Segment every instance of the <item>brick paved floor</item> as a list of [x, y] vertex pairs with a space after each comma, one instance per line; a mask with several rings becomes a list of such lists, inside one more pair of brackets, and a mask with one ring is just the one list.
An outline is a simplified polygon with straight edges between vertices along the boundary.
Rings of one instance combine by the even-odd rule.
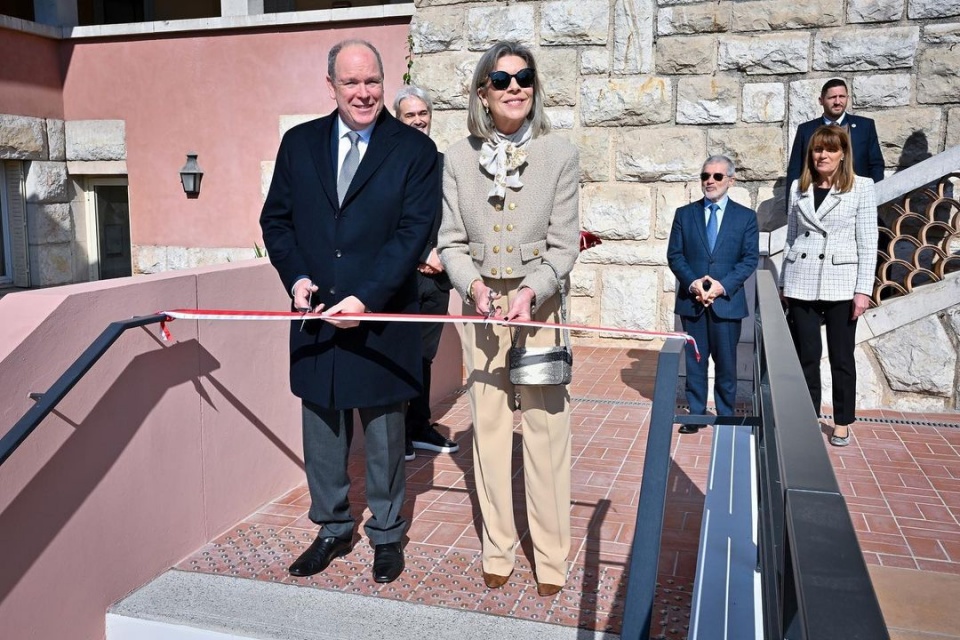
[[[456, 455], [420, 453], [407, 467], [407, 500], [404, 513], [411, 521], [406, 548], [407, 570], [395, 583], [380, 586], [371, 579], [372, 549], [362, 538], [351, 553], [317, 576], [301, 580], [287, 575], [286, 566], [313, 540], [317, 529], [306, 517], [309, 500], [305, 485], [277, 498], [183, 561], [178, 568], [323, 588], [595, 629], [620, 632], [629, 549], [636, 517], [657, 354], [650, 350], [579, 347], [571, 392], [573, 412], [573, 539], [570, 576], [565, 589], [553, 599], [537, 597], [529, 559], [532, 552], [524, 518], [519, 429], [514, 439], [515, 503], [521, 542], [517, 570], [502, 590], [486, 590], [480, 575], [479, 513], [474, 497], [469, 409], [464, 395], [452, 396], [434, 409], [435, 416], [461, 445]], [[843, 450], [827, 446], [869, 565], [960, 575], [960, 414], [914, 415], [878, 411], [861, 413], [864, 421], [853, 424], [852, 445]], [[707, 429], [691, 437], [674, 433], [653, 635], [664, 638], [686, 638], [712, 432]], [[364, 505], [362, 449], [357, 446], [351, 460], [352, 502], [358, 510]]]

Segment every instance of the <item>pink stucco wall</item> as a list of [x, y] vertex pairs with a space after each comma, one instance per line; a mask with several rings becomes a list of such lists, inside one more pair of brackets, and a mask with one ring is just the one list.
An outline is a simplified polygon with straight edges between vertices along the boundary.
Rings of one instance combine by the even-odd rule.
[[63, 118], [62, 84], [58, 41], [0, 27], [0, 114], [20, 115], [59, 119]]
[[[325, 85], [326, 54], [331, 45], [346, 37], [366, 38], [379, 48], [384, 59], [386, 96], [392, 96], [402, 83], [409, 28], [408, 19], [383, 23], [354, 23], [348, 30], [336, 25], [263, 32], [233, 32], [215, 31], [156, 38], [65, 42], [62, 49], [65, 74], [63, 91], [65, 119], [120, 119], [125, 120], [132, 244], [213, 247], [252, 246], [261, 239], [257, 220], [261, 204], [261, 162], [274, 160], [279, 140], [279, 116], [286, 114], [326, 114], [335, 108]], [[188, 151], [195, 151], [205, 173], [199, 200], [185, 199], [178, 174]]]
[[[161, 343], [156, 326], [127, 331], [0, 469], [0, 548], [4, 549], [0, 583], [0, 635], [13, 638], [103, 638], [104, 612], [110, 604], [179, 561], [260, 505], [302, 481], [298, 404], [288, 391], [285, 323], [203, 323], [179, 321], [171, 325], [175, 341]], [[0, 334], [0, 423], [6, 431], [30, 406], [29, 391], [44, 391], [111, 321], [177, 307], [248, 305], [267, 302], [279, 307], [285, 297], [269, 264], [252, 262], [248, 264], [12, 294], [0, 299], [0, 326], [18, 326], [13, 336]]]
[[[170, 325], [174, 341], [161, 342], [157, 325], [127, 331], [0, 469], [0, 638], [103, 638], [106, 607], [181, 560], [266, 502], [302, 482], [299, 402], [289, 393], [287, 322], [195, 322], [179, 320]], [[0, 301], [0, 433], [7, 430], [31, 407], [30, 392], [44, 392], [111, 321], [176, 308], [282, 308], [288, 301], [272, 267], [262, 259], [242, 263], [9, 294]], [[434, 399], [448, 395], [462, 380], [458, 341], [450, 324], [435, 365]]]

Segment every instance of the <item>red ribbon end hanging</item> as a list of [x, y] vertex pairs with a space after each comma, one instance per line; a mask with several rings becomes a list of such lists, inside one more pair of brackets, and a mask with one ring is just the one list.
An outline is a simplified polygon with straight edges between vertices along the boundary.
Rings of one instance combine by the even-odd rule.
[[167, 322], [172, 322], [176, 319], [166, 315], [165, 319], [160, 322], [160, 337], [162, 341], [168, 342], [172, 340], [172, 335], [167, 326]]

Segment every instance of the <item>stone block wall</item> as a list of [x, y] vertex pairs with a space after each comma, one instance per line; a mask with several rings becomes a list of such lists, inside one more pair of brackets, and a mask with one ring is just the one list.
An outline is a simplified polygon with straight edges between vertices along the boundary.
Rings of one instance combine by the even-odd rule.
[[[888, 300], [881, 307], [869, 310], [858, 326], [856, 357], [858, 379], [856, 404], [861, 407], [882, 407], [912, 412], [939, 412], [960, 410], [960, 292], [960, 275], [954, 274], [939, 283], [923, 285], [908, 296]], [[824, 359], [821, 365], [821, 376], [824, 382], [824, 401], [828, 404], [832, 391], [832, 382], [828, 362]]]
[[13, 115], [0, 114], [0, 160], [18, 160], [22, 162], [30, 278], [30, 286], [53, 286], [89, 280], [89, 266], [86, 226], [92, 213], [87, 211], [80, 174], [68, 171], [68, 163], [88, 163], [122, 161], [126, 159], [125, 124], [123, 120], [96, 120], [68, 121]]
[[[29, 257], [29, 281], [35, 286], [59, 285], [73, 281], [73, 251], [74, 223], [70, 205], [71, 197], [66, 166], [66, 151], [64, 121], [16, 115], [0, 114], [0, 160], [22, 161], [27, 232], [27, 250]], [[22, 194], [7, 194], [12, 198]]]
[[516, 39], [534, 48], [547, 93], [547, 109], [555, 128], [581, 148], [581, 224], [599, 235], [605, 243], [582, 254], [573, 276], [575, 321], [673, 331], [674, 279], [666, 265], [666, 241], [676, 207], [702, 196], [697, 176], [706, 155], [725, 152], [737, 162], [739, 181], [730, 196], [757, 209], [761, 230], [774, 230], [785, 224], [783, 179], [796, 125], [821, 113], [817, 100], [822, 82], [837, 75], [846, 79], [851, 92], [851, 111], [876, 119], [888, 173], [960, 143], [960, 0], [812, 0], [800, 3], [786, 0], [717, 1], [663, 0], [533, 0], [521, 2], [419, 0], [411, 28], [413, 47], [412, 80], [430, 91], [435, 101], [433, 136], [441, 150], [466, 134], [465, 109], [473, 67], [485, 48], [499, 39]]

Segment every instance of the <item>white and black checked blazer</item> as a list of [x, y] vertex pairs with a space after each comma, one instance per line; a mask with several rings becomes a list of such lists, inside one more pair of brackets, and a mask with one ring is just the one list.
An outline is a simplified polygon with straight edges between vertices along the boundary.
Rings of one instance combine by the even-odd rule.
[[878, 232], [876, 199], [873, 180], [857, 176], [852, 191], [839, 193], [832, 189], [819, 208], [815, 211], [812, 185], [805, 193], [798, 193], [799, 180], [791, 186], [787, 234], [784, 250], [784, 260], [780, 275], [780, 285], [786, 297], [810, 301], [814, 300], [833, 301], [851, 300], [855, 293], [872, 295], [877, 257]]

